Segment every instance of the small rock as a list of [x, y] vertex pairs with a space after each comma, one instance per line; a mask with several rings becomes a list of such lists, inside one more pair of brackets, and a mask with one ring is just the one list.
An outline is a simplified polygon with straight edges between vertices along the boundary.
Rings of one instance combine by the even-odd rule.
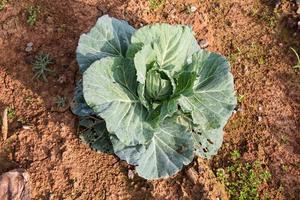
[[189, 178], [192, 183], [193, 181], [193, 184], [196, 184], [198, 182], [198, 178], [196, 170], [193, 168], [189, 168], [186, 173], [188, 178]]
[[258, 110], [261, 111], [263, 110], [261, 105], [260, 107], [259, 105]]
[[280, 6], [281, 2], [281, 0], [276, 0], [275, 5], [275, 9], [276, 9]]
[[23, 128], [25, 130], [30, 130], [32, 127], [31, 126], [23, 125], [22, 129]]
[[206, 39], [202, 39], [204, 40], [201, 40], [199, 44], [201, 46], [199, 47], [203, 49], [208, 47], [209, 45], [208, 41]]
[[190, 12], [192, 13], [196, 11], [197, 10], [196, 6], [192, 5], [190, 7]]
[[62, 84], [66, 83], [67, 79], [68, 78], [64, 75], [61, 75], [58, 79], [58, 83]]
[[133, 179], [134, 178], [134, 174], [133, 170], [128, 170], [128, 177], [129, 179]]
[[257, 119], [259, 123], [261, 120], [262, 122], [262, 117], [260, 116], [259, 115]]
[[28, 44], [27, 42], [27, 47], [32, 47], [34, 45], [32, 44], [34, 43], [30, 42]]
[[140, 27], [143, 27], [145, 25], [142, 23], [140, 23]]
[[27, 46], [25, 49], [26, 52], [31, 52], [33, 48], [31, 46]]
[[299, 16], [300, 14], [300, 7], [299, 7], [296, 12]]
[[17, 169], [5, 173], [0, 176], [0, 199], [11, 199], [30, 200], [30, 195], [29, 174], [22, 169]]

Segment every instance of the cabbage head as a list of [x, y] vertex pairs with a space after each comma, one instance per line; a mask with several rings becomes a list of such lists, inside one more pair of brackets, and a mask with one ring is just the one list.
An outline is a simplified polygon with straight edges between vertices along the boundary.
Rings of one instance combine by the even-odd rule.
[[113, 153], [130, 164], [136, 166], [136, 170], [139, 176], [149, 179], [156, 179], [168, 177], [180, 171], [184, 165], [191, 163], [195, 155], [208, 158], [216, 154], [223, 141], [223, 129], [232, 113], [236, 103], [233, 79], [228, 61], [221, 55], [201, 49], [198, 44], [190, 27], [181, 25], [158, 24], [148, 25], [137, 30], [124, 21], [106, 15], [99, 18], [95, 26], [86, 34], [81, 34], [76, 53], [82, 78], [78, 83], [75, 93], [72, 111], [81, 118], [79, 124], [82, 128], [79, 136], [97, 151]]

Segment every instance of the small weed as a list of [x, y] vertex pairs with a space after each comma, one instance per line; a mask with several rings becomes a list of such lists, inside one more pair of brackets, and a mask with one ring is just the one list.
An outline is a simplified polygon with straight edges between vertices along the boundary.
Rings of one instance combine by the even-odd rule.
[[150, 9], [153, 10], [157, 9], [164, 5], [165, 4], [165, 0], [148, 0]]
[[244, 101], [245, 97], [245, 95], [243, 95], [239, 94], [237, 97], [237, 99], [238, 103], [242, 103]]
[[57, 96], [55, 102], [56, 106], [60, 108], [62, 108], [66, 106], [66, 99], [67, 101], [66, 97], [61, 96]]
[[286, 165], [282, 164], [281, 167], [281, 169], [284, 171], [282, 172], [287, 172], [288, 171], [288, 167]]
[[41, 54], [37, 56], [33, 64], [33, 70], [36, 72], [33, 78], [33, 79], [37, 78], [36, 79], [44, 78], [42, 79], [47, 82], [46, 73], [51, 72], [53, 72], [53, 70], [49, 69], [48, 66], [49, 65], [53, 63], [51, 58], [50, 55], [46, 54]]
[[235, 150], [230, 153], [231, 157], [232, 160], [236, 160], [240, 158], [241, 156], [239, 151], [237, 150]]
[[38, 6], [30, 6], [27, 10], [27, 23], [31, 26], [35, 25], [35, 24], [37, 20], [38, 14], [40, 11], [38, 10], [40, 10]]
[[259, 189], [262, 183], [267, 182], [271, 177], [271, 173], [263, 168], [260, 162], [257, 161], [253, 163], [245, 163], [238, 159], [241, 157], [239, 152], [235, 150], [235, 151], [231, 152], [231, 165], [230, 165], [224, 169], [222, 168], [217, 169], [216, 174], [219, 180], [223, 182], [228, 190], [230, 195], [230, 199], [237, 199], [241, 200], [252, 199], [259, 200]]
[[9, 120], [10, 119], [12, 120], [16, 117], [16, 113], [14, 109], [10, 107], [11, 108], [8, 108], [7, 116]]
[[260, 44], [253, 43], [251, 45], [247, 56], [249, 57], [247, 58], [253, 59], [257, 59], [255, 60], [259, 63], [258, 64], [262, 65], [266, 63], [265, 59], [266, 53], [264, 49]]
[[285, 145], [288, 144], [288, 137], [286, 135], [282, 135], [281, 138], [280, 143], [285, 144]]
[[234, 63], [242, 53], [241, 49], [238, 47], [237, 47], [235, 52], [229, 55], [229, 58], [230, 62]]
[[291, 50], [293, 51], [297, 58], [297, 63], [294, 67], [294, 68], [299, 69], [300, 69], [300, 58], [297, 52], [294, 48], [290, 47]]
[[7, 0], [0, 0], [0, 11], [2, 11], [6, 6], [9, 1]]
[[277, 21], [276, 12], [273, 11], [275, 10], [271, 10], [266, 8], [260, 8], [256, 6], [255, 6], [251, 9], [250, 10], [250, 16], [254, 17], [259, 20], [265, 23], [271, 28], [275, 28], [278, 20]]

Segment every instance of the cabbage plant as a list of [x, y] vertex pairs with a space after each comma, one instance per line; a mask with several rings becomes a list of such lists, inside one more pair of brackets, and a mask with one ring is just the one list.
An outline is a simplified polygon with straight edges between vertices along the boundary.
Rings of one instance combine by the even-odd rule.
[[125, 21], [110, 17], [106, 15], [99, 18], [95, 26], [86, 34], [81, 35], [77, 49], [77, 59], [82, 77], [77, 86], [72, 111], [81, 118], [79, 124], [83, 127], [80, 137], [98, 151], [114, 153], [121, 159], [134, 166], [139, 176], [149, 179], [157, 179], [171, 176], [178, 172], [185, 165], [191, 163], [195, 155], [207, 158], [216, 154], [223, 141], [223, 129], [232, 113], [236, 103], [233, 80], [229, 64], [225, 58], [218, 54], [201, 49], [198, 44], [190, 27], [181, 25], [158, 24], [148, 25], [136, 30]]

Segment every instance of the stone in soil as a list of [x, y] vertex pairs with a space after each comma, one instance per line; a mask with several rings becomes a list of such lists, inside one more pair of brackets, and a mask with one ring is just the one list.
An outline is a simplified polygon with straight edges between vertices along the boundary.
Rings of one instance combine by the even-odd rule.
[[199, 44], [201, 48], [207, 48], [209, 45], [208, 41], [206, 39], [202, 39], [204, 40], [201, 40]]
[[0, 178], [0, 199], [6, 199], [8, 200], [13, 199], [26, 200], [30, 200], [30, 191], [29, 178], [29, 174], [22, 169], [15, 169], [17, 170], [12, 170], [1, 175]]

